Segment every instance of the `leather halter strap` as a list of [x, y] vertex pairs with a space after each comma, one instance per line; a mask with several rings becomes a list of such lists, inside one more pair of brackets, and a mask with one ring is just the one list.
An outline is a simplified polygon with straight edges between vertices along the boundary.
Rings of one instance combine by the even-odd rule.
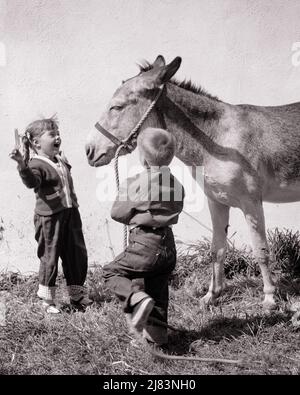
[[95, 128], [105, 136], [112, 141], [115, 145], [119, 146], [124, 143], [123, 142], [115, 136], [113, 135], [104, 128], [97, 122], [95, 125]]
[[106, 137], [110, 140], [118, 147], [122, 146], [130, 152], [134, 149], [130, 143], [130, 142], [132, 138], [136, 137], [143, 123], [146, 119], [156, 104], [164, 88], [163, 84], [159, 89], [159, 91], [154, 99], [140, 120], [130, 133], [128, 137], [126, 139], [122, 140], [119, 139], [107, 130], [101, 126], [99, 122], [95, 123], [95, 128]]

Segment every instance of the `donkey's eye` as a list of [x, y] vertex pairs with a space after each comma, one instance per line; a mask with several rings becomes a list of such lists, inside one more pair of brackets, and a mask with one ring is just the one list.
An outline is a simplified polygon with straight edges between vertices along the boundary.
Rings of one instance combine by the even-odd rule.
[[124, 106], [119, 105], [115, 105], [115, 106], [110, 107], [110, 111], [113, 110], [119, 111], [123, 109]]

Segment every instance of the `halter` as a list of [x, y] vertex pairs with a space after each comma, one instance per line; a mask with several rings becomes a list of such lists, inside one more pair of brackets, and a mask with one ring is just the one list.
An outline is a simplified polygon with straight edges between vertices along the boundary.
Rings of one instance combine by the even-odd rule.
[[[119, 182], [118, 159], [122, 148], [124, 148], [130, 153], [133, 149], [131, 142], [132, 139], [137, 136], [139, 132], [142, 125], [156, 104], [163, 90], [164, 86], [163, 84], [159, 89], [159, 90], [155, 98], [151, 103], [149, 107], [144, 114], [140, 120], [132, 130], [127, 138], [123, 140], [118, 139], [117, 137], [113, 135], [99, 124], [98, 121], [95, 125], [95, 128], [101, 133], [114, 143], [117, 147], [114, 159], [114, 165], [116, 184], [119, 193]], [[126, 249], [128, 238], [128, 230], [126, 225], [124, 225], [124, 237], [123, 241], [124, 249]], [[164, 120], [163, 115], [159, 113], [159, 116], [163, 122], [163, 126], [165, 127], [165, 123]]]
[[112, 141], [117, 147], [122, 147], [126, 149], [130, 152], [133, 150], [132, 143], [131, 145], [131, 140], [138, 135], [139, 132], [142, 125], [156, 104], [163, 90], [164, 86], [163, 84], [159, 89], [159, 91], [147, 110], [144, 114], [140, 120], [132, 130], [127, 138], [123, 140], [118, 139], [117, 137], [112, 134], [107, 130], [98, 122], [95, 124], [95, 128], [106, 137]]

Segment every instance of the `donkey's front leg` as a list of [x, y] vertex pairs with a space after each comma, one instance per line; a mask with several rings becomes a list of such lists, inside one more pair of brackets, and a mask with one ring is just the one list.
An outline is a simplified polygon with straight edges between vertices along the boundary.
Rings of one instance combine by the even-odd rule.
[[229, 216], [229, 207], [208, 198], [208, 203], [212, 221], [213, 229], [213, 234], [211, 248], [212, 269], [212, 273], [211, 280], [208, 292], [202, 299], [202, 301], [205, 305], [214, 303], [216, 299], [220, 296], [224, 288], [224, 272], [223, 265], [225, 257], [227, 244], [227, 231]]
[[261, 201], [251, 201], [244, 204], [243, 210], [248, 226], [252, 244], [254, 259], [259, 265], [262, 275], [264, 287], [263, 289], [265, 295], [263, 303], [263, 307], [268, 310], [276, 308], [276, 303], [274, 299], [274, 294], [275, 288], [269, 268], [269, 250], [266, 236], [264, 215], [262, 203]]

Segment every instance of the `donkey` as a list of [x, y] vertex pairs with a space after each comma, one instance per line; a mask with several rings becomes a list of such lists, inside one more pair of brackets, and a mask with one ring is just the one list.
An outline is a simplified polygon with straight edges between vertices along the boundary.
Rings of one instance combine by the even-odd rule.
[[152, 65], [145, 61], [141, 66], [139, 74], [123, 82], [114, 94], [101, 118], [87, 138], [86, 153], [89, 165], [97, 167], [109, 164], [118, 149], [121, 156], [132, 151], [136, 146], [136, 138], [139, 131], [148, 126], [164, 128], [175, 136], [177, 143], [176, 156], [185, 164], [195, 170], [197, 166], [203, 166], [204, 172], [202, 186], [207, 197], [212, 222], [213, 232], [211, 248], [212, 264], [212, 277], [207, 294], [201, 299], [204, 304], [214, 303], [224, 290], [224, 276], [223, 263], [225, 258], [230, 207], [239, 207], [244, 214], [249, 231], [254, 259], [259, 265], [263, 280], [264, 294], [263, 307], [268, 310], [277, 307], [274, 296], [275, 288], [269, 268], [269, 251], [267, 242], [263, 207], [262, 202], [291, 202], [300, 200], [300, 102], [279, 106], [259, 106], [244, 104], [234, 105], [223, 102], [189, 81], [180, 82], [172, 78], [182, 64], [179, 56], [167, 65], [163, 56], [159, 55]]

